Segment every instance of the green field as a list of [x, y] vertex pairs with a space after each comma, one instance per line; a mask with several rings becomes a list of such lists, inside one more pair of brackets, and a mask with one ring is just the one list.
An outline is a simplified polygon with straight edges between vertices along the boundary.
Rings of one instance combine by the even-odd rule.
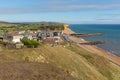
[[54, 30], [64, 30], [64, 28], [63, 24], [53, 23], [38, 23], [30, 24], [16, 23], [0, 22], [0, 29], [6, 31], [11, 32], [16, 31], [29, 30], [47, 30], [45, 29]]

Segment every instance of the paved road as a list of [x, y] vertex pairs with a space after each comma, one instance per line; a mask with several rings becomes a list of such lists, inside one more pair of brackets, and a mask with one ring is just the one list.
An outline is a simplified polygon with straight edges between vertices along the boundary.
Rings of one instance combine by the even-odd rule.
[[70, 38], [69, 40], [69, 35], [62, 35], [62, 39], [68, 43], [72, 43], [73, 42]]

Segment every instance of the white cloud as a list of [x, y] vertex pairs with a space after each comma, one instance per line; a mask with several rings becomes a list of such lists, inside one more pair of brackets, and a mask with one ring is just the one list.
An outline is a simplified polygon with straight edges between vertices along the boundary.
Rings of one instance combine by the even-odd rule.
[[77, 10], [102, 10], [107, 9], [105, 10], [110, 9], [115, 9], [120, 8], [120, 4], [113, 4], [109, 5], [60, 5], [46, 6], [38, 6], [37, 5], [36, 10], [47, 11], [64, 11]]
[[44, 5], [38, 6], [40, 5], [36, 6], [32, 6], [28, 8], [0, 8], [0, 14], [15, 14], [28, 13], [32, 13], [47, 12], [62, 11], [73, 11], [88, 10], [105, 10], [116, 9], [120, 9], [120, 4], [112, 4], [108, 5]]

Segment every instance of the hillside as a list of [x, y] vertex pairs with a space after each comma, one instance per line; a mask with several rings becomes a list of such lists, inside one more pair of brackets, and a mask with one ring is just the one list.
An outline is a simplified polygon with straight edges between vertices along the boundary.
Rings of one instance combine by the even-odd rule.
[[0, 27], [6, 27], [15, 26], [17, 24], [13, 24], [8, 22], [0, 22]]
[[21, 62], [0, 62], [0, 80], [77, 80], [71, 76], [63, 70], [59, 68], [58, 68], [55, 66], [48, 64], [41, 63], [37, 63], [33, 62], [35, 63]]
[[54, 47], [51, 47], [47, 45], [43, 45], [45, 46], [40, 46], [39, 48], [33, 49], [26, 48], [17, 50], [13, 49], [9, 50], [8, 48], [7, 50], [1, 49], [0, 52], [0, 61], [5, 62], [9, 61], [24, 62], [31, 62], [48, 63], [52, 65], [54, 65], [62, 69], [73, 76], [79, 80], [119, 80], [120, 78], [120, 67], [110, 62], [102, 57], [98, 56], [80, 48], [75, 45], [69, 46], [62, 46], [62, 45]]
[[45, 29], [48, 28], [51, 30], [63, 30], [64, 28], [63, 24], [62, 23], [52, 22], [33, 22], [29, 23], [31, 22], [21, 23], [14, 23], [4, 22], [0, 22], [0, 31], [1, 33], [6, 30], [8, 32], [18, 31], [19, 29], [19, 31], [24, 30], [40, 30], [38, 29], [43, 30]]

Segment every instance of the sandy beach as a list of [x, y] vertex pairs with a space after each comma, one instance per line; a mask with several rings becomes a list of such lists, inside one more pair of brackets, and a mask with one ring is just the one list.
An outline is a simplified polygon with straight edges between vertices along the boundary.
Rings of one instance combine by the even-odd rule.
[[[81, 45], [78, 43], [83, 43], [88, 41], [85, 41], [85, 40], [81, 38], [82, 39], [70, 36], [69, 38], [74, 42], [77, 44], [79, 44], [77, 45], [84, 49], [90, 52], [98, 55], [103, 57], [116, 64], [120, 66], [120, 58], [114, 55], [108, 53], [102, 49], [95, 46], [89, 45]], [[70, 29], [68, 28], [63, 31], [64, 33], [69, 35], [70, 34], [75, 33]]]

